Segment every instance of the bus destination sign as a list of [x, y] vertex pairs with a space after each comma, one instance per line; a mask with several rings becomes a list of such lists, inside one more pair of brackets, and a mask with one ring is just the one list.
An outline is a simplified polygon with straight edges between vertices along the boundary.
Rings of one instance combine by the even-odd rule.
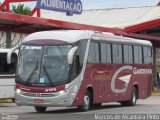
[[66, 12], [68, 14], [72, 14], [70, 15], [77, 14], [81, 14], [82, 12], [82, 2], [79, 0], [38, 0], [37, 3], [36, 7], [40, 8], [41, 9], [51, 10], [53, 11]]

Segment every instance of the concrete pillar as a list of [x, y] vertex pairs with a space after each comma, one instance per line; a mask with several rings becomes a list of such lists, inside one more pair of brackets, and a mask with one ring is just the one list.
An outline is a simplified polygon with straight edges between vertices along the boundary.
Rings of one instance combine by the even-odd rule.
[[6, 31], [6, 48], [11, 48], [11, 31]]

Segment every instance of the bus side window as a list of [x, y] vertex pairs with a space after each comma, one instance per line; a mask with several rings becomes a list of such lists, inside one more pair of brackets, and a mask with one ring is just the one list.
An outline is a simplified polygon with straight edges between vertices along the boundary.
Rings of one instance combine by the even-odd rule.
[[100, 43], [100, 50], [101, 62], [102, 64], [111, 63], [111, 45], [109, 44], [104, 43]]
[[86, 46], [88, 41], [86, 40], [81, 40], [78, 44], [78, 49], [75, 54], [73, 60], [71, 72], [71, 78], [72, 80], [77, 77], [80, 73], [82, 69], [84, 60], [84, 58], [86, 51]]
[[134, 46], [134, 63], [137, 64], [142, 64], [142, 47], [140, 46]]
[[132, 54], [133, 56], [132, 47], [131, 45], [124, 45], [123, 47], [124, 51], [123, 49], [124, 55], [124, 63], [127, 64], [133, 64], [133, 58]]
[[0, 74], [14, 74], [16, 70], [17, 56], [14, 52], [12, 55], [12, 59], [11, 64], [7, 64], [7, 54], [6, 53], [2, 53], [1, 55], [0, 53]]
[[96, 42], [91, 42], [89, 48], [88, 61], [88, 63], [94, 63], [92, 64], [99, 63], [100, 63], [100, 58], [101, 60], [100, 53], [100, 43]]
[[101, 57], [101, 63], [103, 64], [107, 63], [107, 49], [106, 51], [107, 48], [105, 43], [101, 43], [100, 46], [101, 44], [101, 49], [100, 47], [101, 51], [100, 49], [101, 55], [100, 53]]
[[0, 54], [0, 73], [2, 73], [3, 69], [3, 56], [4, 55]]
[[78, 76], [80, 72], [82, 67], [80, 65], [79, 56], [77, 55], [75, 55], [73, 61], [72, 67], [72, 71], [71, 76], [72, 80], [77, 77], [77, 74]]
[[151, 48], [149, 47], [143, 47], [143, 52], [144, 64], [148, 64], [152, 63], [152, 59]]
[[117, 64], [121, 64], [122, 62], [122, 45], [114, 44], [113, 43], [112, 51], [113, 59], [113, 63]]
[[91, 41], [89, 48], [88, 59], [88, 63], [96, 63], [95, 49], [95, 44], [92, 42]]
[[12, 55], [12, 59], [11, 64], [7, 64], [8, 66], [8, 72], [11, 73], [15, 73], [16, 71], [17, 59], [18, 59], [16, 54], [14, 52]]

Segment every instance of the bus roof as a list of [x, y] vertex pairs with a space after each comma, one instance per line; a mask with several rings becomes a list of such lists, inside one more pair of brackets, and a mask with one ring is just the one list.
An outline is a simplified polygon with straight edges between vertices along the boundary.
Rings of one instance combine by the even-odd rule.
[[84, 39], [89, 38], [89, 34], [93, 34], [94, 33], [90, 31], [80, 30], [56, 30], [54, 31], [50, 31], [36, 32], [27, 36], [24, 40], [23, 43], [26, 42], [33, 40], [47, 40], [45, 39], [53, 40], [51, 39], [56, 40], [61, 40], [66, 42], [71, 43], [78, 41], [81, 39]]
[[29, 35], [23, 40], [23, 43], [34, 40], [59, 40], [64, 41], [68, 43], [72, 43], [76, 42], [80, 40], [87, 39], [91, 38], [91, 37], [97, 40], [101, 40], [111, 42], [128, 43], [126, 44], [130, 43], [132, 44], [147, 45], [152, 46], [151, 42], [144, 40], [137, 39], [121, 36], [115, 35], [111, 33], [107, 32], [100, 32], [85, 30], [57, 30], [53, 31], [50, 31], [36, 32]]
[[[12, 49], [2, 48], [1, 48], [0, 51], [0, 53], [7, 53]], [[15, 53], [18, 54], [18, 50], [16, 50]]]

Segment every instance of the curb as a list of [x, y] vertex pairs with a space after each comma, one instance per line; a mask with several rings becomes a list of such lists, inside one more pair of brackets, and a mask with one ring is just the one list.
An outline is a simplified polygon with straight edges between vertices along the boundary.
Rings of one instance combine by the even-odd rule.
[[160, 93], [159, 92], [156, 92], [152, 93], [152, 96], [160, 96]]
[[0, 103], [12, 103], [13, 102], [12, 99], [2, 99], [4, 100], [0, 100]]

